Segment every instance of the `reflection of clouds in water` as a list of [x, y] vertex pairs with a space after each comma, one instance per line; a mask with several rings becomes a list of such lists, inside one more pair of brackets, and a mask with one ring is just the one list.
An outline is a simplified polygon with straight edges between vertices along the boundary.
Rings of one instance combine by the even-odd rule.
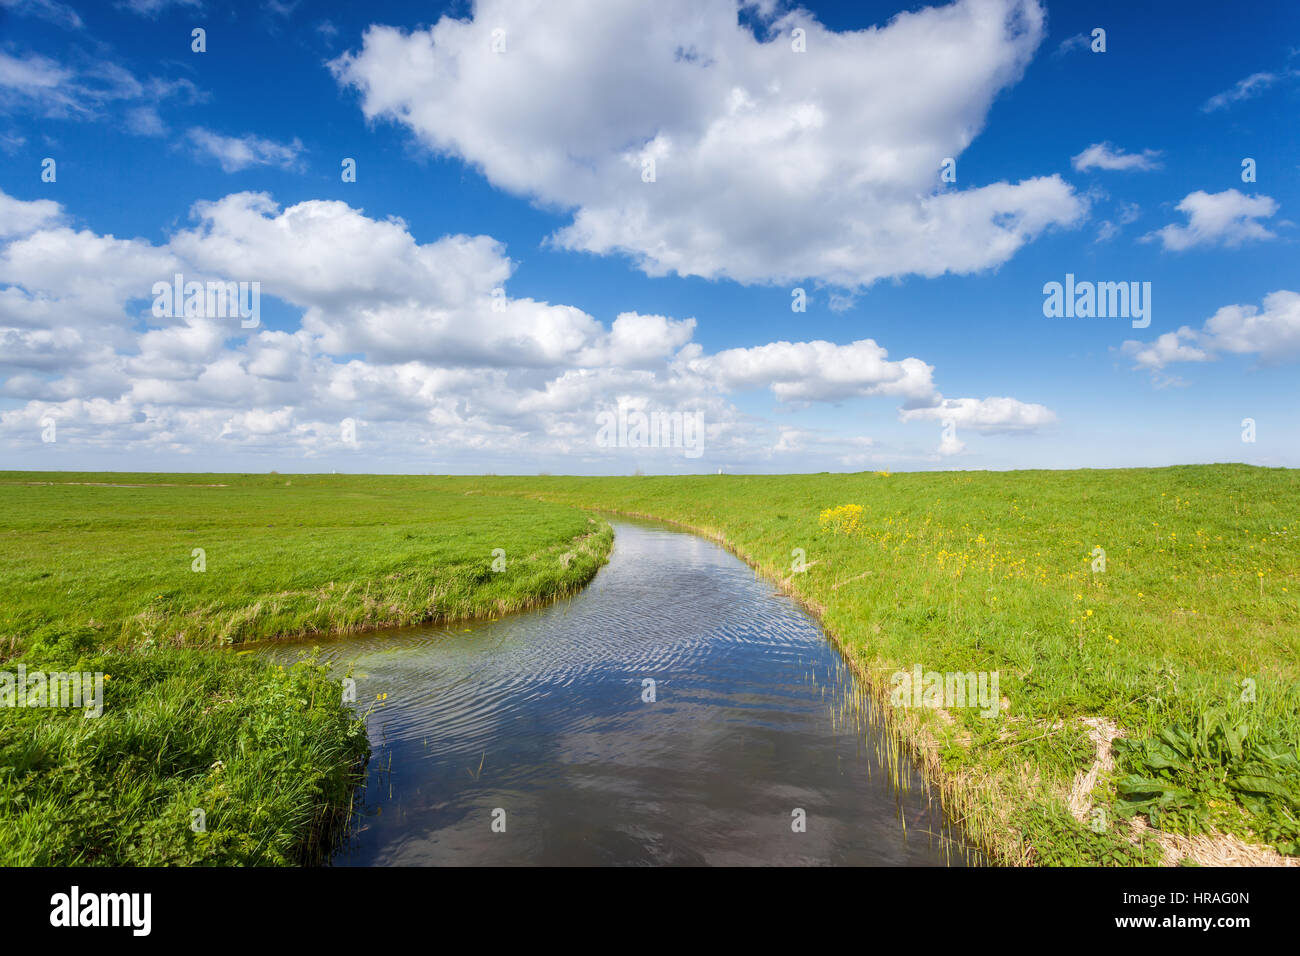
[[[338, 661], [356, 660], [360, 701], [388, 692], [388, 703], [371, 717], [372, 760], [366, 828], [340, 863], [941, 863], [944, 856], [924, 840], [905, 842], [885, 773], [872, 774], [860, 731], [832, 724], [833, 692], [824, 683], [841, 662], [814, 622], [731, 554], [694, 535], [620, 522], [611, 561], [584, 592], [558, 605], [492, 622], [361, 635], [325, 643], [322, 653]], [[916, 789], [900, 799], [908, 816], [934, 813]], [[508, 832], [493, 835], [487, 826], [493, 807], [507, 808]], [[807, 833], [791, 833], [790, 812], [796, 805], [809, 811]], [[656, 702], [642, 702], [642, 679], [656, 680]]]

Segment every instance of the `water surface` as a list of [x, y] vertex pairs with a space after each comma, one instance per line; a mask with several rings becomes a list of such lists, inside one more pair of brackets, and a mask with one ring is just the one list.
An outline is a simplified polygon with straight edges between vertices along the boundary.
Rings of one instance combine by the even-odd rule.
[[[319, 642], [326, 659], [355, 666], [358, 702], [376, 704], [367, 724], [374, 752], [351, 840], [335, 856], [338, 865], [617, 864], [819, 864], [954, 865], [966, 861], [945, 827], [941, 809], [905, 761], [886, 771], [878, 761], [883, 742], [847, 669], [814, 620], [724, 549], [691, 534], [619, 519], [611, 561], [582, 593], [554, 606], [489, 622], [385, 631]], [[277, 645], [264, 652], [291, 659], [301, 647]], [[806, 828], [795, 833], [796, 810], [803, 810]]]

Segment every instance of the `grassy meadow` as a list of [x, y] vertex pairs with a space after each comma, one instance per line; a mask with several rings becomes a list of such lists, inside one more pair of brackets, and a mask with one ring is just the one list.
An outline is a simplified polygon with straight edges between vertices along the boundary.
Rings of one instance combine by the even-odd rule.
[[[522, 609], [579, 589], [603, 564], [612, 536], [599, 511], [645, 516], [680, 524], [723, 543], [814, 611], [868, 685], [880, 712], [914, 753], [969, 836], [1001, 864], [1118, 864], [1300, 858], [1300, 472], [1227, 465], [1105, 471], [595, 478], [0, 474], [0, 654], [4, 667], [60, 664], [110, 673], [104, 717], [15, 709], [0, 714], [0, 862], [311, 862], [342, 815], [366, 745], [358, 718], [312, 660], [283, 671], [222, 648], [254, 640], [495, 614]], [[890, 704], [891, 675], [919, 667], [928, 672], [998, 672], [1002, 711], [988, 720], [974, 707], [903, 707]], [[190, 832], [192, 807], [208, 807], [206, 835]], [[504, 551], [505, 571], [492, 571], [495, 549]]]
[[581, 588], [603, 563], [612, 539], [608, 525], [575, 509], [433, 489], [422, 479], [315, 476], [209, 476], [4, 473], [0, 486], [0, 671], [102, 672], [104, 713], [94, 720], [71, 708], [0, 708], [0, 864], [293, 864], [319, 861], [345, 819], [369, 750], [361, 714], [342, 701], [343, 687], [310, 659], [283, 669], [236, 649], [243, 642], [495, 615], [534, 606]]
[[[1206, 848], [1205, 835], [1225, 834], [1296, 857], [1300, 846], [1300, 471], [1230, 465], [1127, 470], [759, 476], [438, 479], [432, 489], [470, 489], [649, 516], [682, 524], [718, 540], [813, 609], [873, 690], [973, 838], [1001, 862], [1050, 864], [1151, 863], [1170, 858], [1164, 848], [1200, 847], [1209, 860], [1232, 858], [1232, 839]], [[997, 719], [983, 719], [976, 708], [940, 710], [889, 706], [892, 674], [918, 666], [929, 672], [998, 672], [1004, 709]], [[1097, 738], [1119, 737], [1099, 767]], [[807, 569], [796, 573], [794, 549], [803, 549]]]
[[[268, 638], [357, 631], [376, 627], [468, 618], [523, 609], [580, 588], [597, 569], [608, 546], [609, 528], [574, 510], [431, 489], [427, 479], [342, 476], [57, 475], [0, 473], [0, 654], [12, 654], [26, 647], [56, 645], [78, 629], [89, 629], [97, 645], [128, 648], [148, 641], [177, 646], [229, 645]], [[506, 574], [491, 570], [495, 549], [504, 551]]]

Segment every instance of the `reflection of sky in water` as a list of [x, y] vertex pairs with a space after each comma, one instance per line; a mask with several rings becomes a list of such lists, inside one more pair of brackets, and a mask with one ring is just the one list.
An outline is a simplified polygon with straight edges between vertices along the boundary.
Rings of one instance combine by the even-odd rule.
[[[863, 739], [865, 731], [833, 719], [845, 668], [814, 622], [726, 551], [695, 536], [619, 521], [612, 560], [584, 592], [556, 606], [491, 622], [370, 634], [324, 642], [325, 657], [354, 662], [360, 703], [389, 695], [369, 720], [372, 756], [363, 812], [338, 864], [818, 863], [923, 865], [962, 861], [930, 834], [942, 830], [942, 817], [912, 774], [910, 793], [897, 795]], [[807, 810], [807, 832], [791, 832], [791, 810]], [[506, 833], [491, 832], [492, 810], [506, 810]], [[656, 681], [656, 702], [642, 702], [644, 678]], [[267, 652], [292, 658], [295, 648], [281, 644]]]

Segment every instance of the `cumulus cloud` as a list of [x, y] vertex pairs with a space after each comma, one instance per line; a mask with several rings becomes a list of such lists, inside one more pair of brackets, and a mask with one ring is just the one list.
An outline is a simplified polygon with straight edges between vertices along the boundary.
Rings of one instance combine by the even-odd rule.
[[1197, 330], [1184, 326], [1173, 332], [1163, 334], [1152, 342], [1126, 341], [1120, 349], [1135, 360], [1137, 367], [1156, 372], [1173, 363], [1210, 361], [1225, 353], [1256, 356], [1263, 364], [1275, 364], [1300, 358], [1300, 293], [1280, 289], [1264, 297], [1263, 308], [1253, 305], [1231, 305], [1221, 308]]
[[1072, 165], [1078, 171], [1083, 172], [1093, 168], [1111, 171], [1135, 170], [1144, 171], [1158, 169], [1161, 165], [1158, 159], [1160, 151], [1148, 149], [1139, 154], [1127, 153], [1121, 148], [1115, 148], [1108, 142], [1101, 142], [1090, 146], [1072, 158]]
[[[64, 219], [61, 209], [31, 210], [32, 202], [22, 211], [4, 216], [6, 221], [27, 220], [21, 234], [0, 248], [0, 328], [53, 332], [74, 331], [89, 354], [100, 355], [105, 348], [129, 348], [136, 339], [136, 316], [126, 311], [127, 302], [147, 295], [154, 282], [177, 271], [179, 261], [169, 252], [140, 239], [124, 240], [56, 224]], [[5, 361], [11, 365], [25, 365], [23, 352], [6, 350]], [[32, 230], [32, 218], [43, 218], [43, 227]], [[44, 349], [38, 337], [22, 340]], [[0, 209], [13, 203], [5, 196]]]
[[1184, 326], [1173, 332], [1164, 333], [1148, 343], [1129, 339], [1121, 347], [1123, 353], [1132, 357], [1139, 367], [1154, 371], [1162, 369], [1172, 362], [1204, 362], [1214, 358], [1210, 352], [1193, 344], [1199, 339], [1199, 335], [1189, 327]]
[[60, 222], [63, 217], [61, 208], [58, 203], [50, 200], [22, 201], [9, 196], [0, 190], [0, 239], [22, 235]]
[[775, 396], [786, 402], [834, 401], [863, 396], [887, 395], [922, 403], [938, 399], [932, 379], [933, 368], [918, 359], [889, 360], [885, 349], [868, 338], [844, 346], [825, 341], [799, 342], [778, 342], [756, 347], [731, 349], [688, 362], [689, 369], [711, 379], [727, 391], [769, 387]]
[[363, 353], [384, 363], [416, 359], [451, 365], [553, 368], [563, 365], [615, 364], [634, 368], [667, 357], [690, 340], [695, 321], [626, 313], [617, 317], [608, 333], [596, 319], [574, 307], [504, 296], [504, 287], [514, 267], [498, 241], [486, 236], [446, 236], [426, 245], [417, 243], [400, 219], [374, 220], [340, 201], [306, 201], [283, 211], [264, 193], [240, 193], [194, 207], [199, 226], [173, 236], [170, 247], [206, 271], [262, 283], [263, 291], [304, 309], [303, 329], [319, 338], [323, 350], [336, 354]]
[[1239, 354], [1257, 354], [1268, 363], [1291, 359], [1300, 355], [1300, 294], [1280, 289], [1264, 297], [1262, 310], [1254, 305], [1231, 305], [1220, 309], [1205, 323], [1204, 332], [1211, 337], [1212, 347], [1217, 351]]
[[917, 421], [952, 422], [957, 428], [986, 433], [1033, 431], [1055, 423], [1056, 415], [1042, 404], [1027, 403], [1008, 397], [988, 397], [983, 399], [968, 398], [944, 399], [934, 406], [900, 410], [900, 420], [906, 422]]
[[1175, 207], [1187, 217], [1187, 224], [1170, 224], [1143, 237], [1143, 241], [1159, 239], [1166, 250], [1180, 251], [1199, 246], [1221, 245], [1232, 248], [1248, 241], [1275, 238], [1275, 234], [1257, 220], [1272, 217], [1279, 207], [1272, 198], [1264, 195], [1248, 196], [1235, 189], [1229, 189], [1219, 193], [1209, 193], [1199, 190], [1188, 195]]
[[[402, 123], [429, 149], [472, 163], [493, 185], [573, 215], [551, 238], [561, 248], [628, 256], [644, 271], [763, 283], [812, 278], [853, 290], [885, 277], [975, 272], [1000, 265], [1046, 229], [1080, 221], [1086, 205], [1058, 175], [942, 190], [940, 163], [960, 155], [980, 131], [996, 95], [1018, 80], [1043, 36], [1044, 12], [1035, 0], [969, 0], [900, 14], [884, 26], [849, 32], [829, 31], [804, 10], [778, 14], [774, 4], [751, 7], [760, 34], [739, 21], [737, 0], [610, 0], [597, 6], [570, 0], [527, 3], [481, 0], [468, 19], [443, 18], [426, 30], [372, 25], [356, 49], [330, 63], [340, 85], [357, 90], [365, 117]], [[806, 52], [795, 52], [794, 29], [803, 30]]]
[[[58, 420], [61, 438], [82, 446], [186, 455], [197, 450], [306, 456], [337, 453], [344, 445], [339, 423], [348, 418], [387, 463], [468, 454], [477, 470], [545, 455], [576, 456], [608, 466], [608, 452], [595, 447], [597, 413], [617, 406], [704, 414], [708, 446], [736, 461], [808, 452], [845, 461], [878, 451], [862, 435], [813, 435], [756, 421], [731, 404], [734, 393], [764, 389], [789, 406], [875, 396], [898, 400], [906, 410], [941, 406], [931, 366], [914, 357], [892, 359], [877, 342], [781, 342], [708, 354], [694, 341], [695, 319], [624, 311], [607, 324], [575, 307], [506, 295], [515, 265], [492, 237], [454, 235], [421, 244], [399, 218], [376, 219], [340, 201], [310, 200], [282, 208], [267, 194], [246, 192], [194, 204], [192, 222], [159, 245], [74, 229], [57, 203], [0, 199], [0, 392], [10, 403], [0, 414], [0, 434], [13, 442], [35, 442], [43, 418]], [[244, 329], [235, 318], [154, 315], [150, 302], [156, 282], [170, 283], [178, 272], [187, 281], [258, 282], [262, 296], [298, 310], [297, 327]], [[991, 431], [998, 413], [968, 419]], [[1016, 429], [1034, 422], [1003, 415], [1003, 424]]]

